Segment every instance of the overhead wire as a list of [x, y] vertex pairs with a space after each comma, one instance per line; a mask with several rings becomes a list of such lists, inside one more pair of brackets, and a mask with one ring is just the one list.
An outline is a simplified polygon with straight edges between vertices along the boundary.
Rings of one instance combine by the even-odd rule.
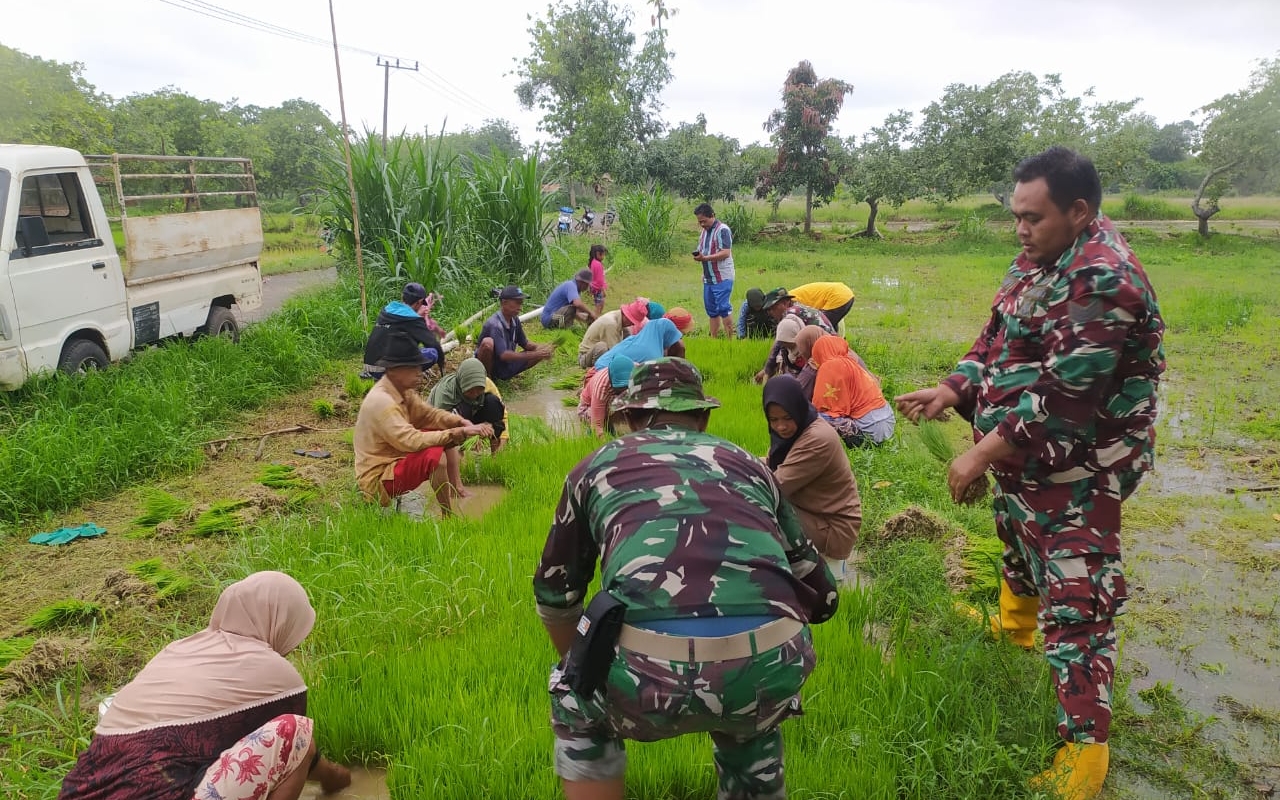
[[[203, 0], [157, 0], [163, 4], [237, 26], [303, 43], [328, 47], [332, 44], [330, 40], [304, 33], [233, 11]], [[407, 62], [418, 62], [421, 73], [410, 72], [410, 77], [426, 88], [447, 100], [461, 104], [469, 110], [480, 114], [501, 117], [501, 113], [430, 68], [422, 65], [419, 59], [396, 56], [356, 46], [339, 44], [339, 48], [349, 52], [391, 60], [396, 59]]]

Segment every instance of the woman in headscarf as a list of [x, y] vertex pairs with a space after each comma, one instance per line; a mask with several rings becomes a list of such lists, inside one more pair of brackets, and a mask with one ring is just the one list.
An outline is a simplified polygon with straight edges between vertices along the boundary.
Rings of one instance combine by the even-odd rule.
[[812, 345], [826, 333], [820, 327], [811, 325], [803, 327], [797, 335], [795, 341], [795, 354], [798, 358], [803, 360], [804, 366], [796, 376], [806, 399], [812, 400], [817, 369], [812, 360]]
[[610, 419], [613, 400], [627, 388], [630, 376], [635, 364], [631, 359], [624, 355], [613, 358], [606, 369], [594, 371], [582, 390], [578, 412], [581, 419], [589, 422], [596, 436], [602, 438], [613, 431]]
[[227, 587], [220, 596], [207, 629], [166, 646], [115, 696], [97, 726], [89, 746], [64, 780], [59, 798], [83, 800], [297, 800], [307, 779], [318, 780], [326, 793], [338, 792], [350, 784], [350, 772], [320, 756], [313, 737], [314, 721], [306, 715], [306, 685], [286, 657], [310, 633], [316, 617], [302, 586], [284, 572], [257, 572]]
[[883, 395], [878, 379], [870, 373], [860, 358], [850, 350], [848, 342], [839, 335], [824, 335], [813, 344], [811, 359], [817, 368], [812, 399], [822, 417], [834, 427], [847, 446], [854, 447], [869, 443], [880, 444], [893, 436], [896, 421], [893, 410]]
[[827, 423], [804, 395], [798, 381], [788, 374], [769, 379], [763, 390], [763, 407], [770, 430], [770, 445], [767, 462], [780, 484], [783, 495], [795, 509], [804, 532], [827, 561], [837, 579], [842, 579], [846, 573], [846, 561], [858, 536], [862, 518], [859, 492], [846, 452], [836, 431]]
[[[500, 391], [487, 374], [483, 364], [479, 359], [472, 357], [462, 361], [454, 372], [445, 376], [433, 386], [428, 396], [428, 403], [434, 407], [456, 414], [474, 424], [489, 423], [493, 429], [493, 436], [489, 437], [490, 453], [495, 454], [508, 440], [508, 416]], [[445, 458], [447, 481], [459, 498], [471, 494], [463, 487], [460, 468], [462, 457], [461, 448], [445, 448]]]

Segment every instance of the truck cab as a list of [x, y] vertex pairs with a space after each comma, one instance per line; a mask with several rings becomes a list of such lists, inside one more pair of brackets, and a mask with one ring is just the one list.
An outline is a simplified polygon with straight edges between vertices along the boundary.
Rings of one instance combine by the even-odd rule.
[[[261, 220], [248, 160], [139, 156], [85, 157], [71, 149], [25, 145], [0, 145], [0, 389], [15, 389], [36, 373], [57, 368], [69, 372], [104, 366], [165, 337], [239, 332], [232, 305], [249, 310], [261, 304], [261, 277], [257, 261], [262, 247]], [[118, 254], [112, 222], [116, 222], [126, 248], [123, 261]], [[118, 208], [118, 216], [108, 217], [103, 194]]]

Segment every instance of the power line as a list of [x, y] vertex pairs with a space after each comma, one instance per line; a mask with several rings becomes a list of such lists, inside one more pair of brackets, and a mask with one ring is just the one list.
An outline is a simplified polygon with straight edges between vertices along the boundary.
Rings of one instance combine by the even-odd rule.
[[[328, 40], [241, 14], [202, 0], [157, 0], [166, 5], [261, 33], [277, 36], [302, 43], [329, 47], [332, 43]], [[422, 67], [422, 77], [432, 79], [432, 84], [420, 79], [422, 85], [448, 100], [464, 105], [468, 110], [485, 115], [500, 117], [500, 113], [477, 98], [449, 81], [442, 75], [427, 67]], [[350, 52], [390, 60], [398, 57], [355, 46], [339, 44], [340, 49]], [[402, 58], [397, 59], [412, 63], [418, 59]]]

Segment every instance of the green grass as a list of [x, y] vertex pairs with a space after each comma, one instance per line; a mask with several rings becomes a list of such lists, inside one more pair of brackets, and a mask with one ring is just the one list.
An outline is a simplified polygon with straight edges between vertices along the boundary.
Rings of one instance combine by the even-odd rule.
[[[304, 515], [267, 520], [239, 541], [233, 577], [257, 568], [283, 569], [303, 580], [318, 610], [317, 627], [298, 653], [323, 750], [341, 760], [390, 763], [393, 797], [555, 797], [544, 681], [554, 654], [533, 611], [530, 580], [566, 471], [596, 443], [587, 439], [558, 440], [542, 421], [513, 417], [509, 450], [468, 463], [467, 481], [501, 481], [510, 493], [485, 519], [414, 523], [361, 505], [352, 489], [337, 502]], [[791, 797], [1029, 797], [1023, 781], [1044, 766], [1054, 741], [1054, 700], [1043, 658], [985, 640], [979, 627], [953, 613], [938, 542], [876, 539], [887, 518], [916, 505], [963, 534], [969, 599], [990, 610], [995, 596], [997, 544], [989, 508], [954, 506], [945, 489], [945, 467], [933, 454], [937, 432], [959, 452], [968, 430], [958, 418], [926, 433], [900, 420], [898, 434], [884, 446], [849, 453], [861, 490], [865, 522], [859, 549], [875, 582], [870, 592], [844, 594], [839, 617], [815, 631], [820, 663], [804, 692], [806, 715], [785, 725]], [[1273, 365], [1280, 302], [1272, 291], [1280, 266], [1277, 243], [1224, 235], [1210, 239], [1136, 232], [1130, 238], [1149, 270], [1170, 324], [1166, 343], [1171, 369], [1160, 426], [1162, 447], [1194, 447], [1201, 453], [1233, 454], [1244, 434], [1274, 450], [1280, 442], [1274, 399], [1280, 387]], [[970, 346], [1013, 252], [1008, 240], [977, 241], [947, 234], [914, 235], [886, 226], [884, 241], [813, 242], [797, 237], [738, 247], [735, 306], [748, 288], [840, 279], [856, 289], [857, 301], [845, 324], [850, 342], [878, 373], [889, 396], [938, 381]], [[1160, 787], [1153, 796], [1245, 798], [1237, 770], [1208, 737], [1211, 724], [1185, 708], [1175, 687], [1129, 697], [1118, 692], [1111, 791], [1126, 792], [1136, 779]], [[706, 339], [696, 268], [680, 257], [650, 266], [627, 248], [610, 243], [610, 306], [639, 293], [694, 310], [700, 330], [689, 337], [689, 353], [724, 406], [712, 416], [711, 430], [761, 454], [769, 443], [757, 386], [748, 381], [767, 351], [767, 342], [713, 342]], [[23, 700], [32, 710], [7, 708], [0, 740], [0, 779], [12, 781], [21, 797], [51, 796], [90, 723], [84, 713], [62, 713], [49, 685]], [[632, 797], [703, 797], [714, 791], [709, 747], [702, 736], [630, 747]], [[1140, 495], [1126, 504], [1127, 523], [1153, 535], [1195, 516], [1186, 505]], [[219, 579], [207, 576], [198, 583], [207, 604], [199, 609], [188, 598], [170, 622], [150, 629], [150, 646], [204, 626]], [[572, 372], [574, 336], [565, 339], [554, 361], [512, 383], [515, 393]], [[564, 276], [585, 263], [586, 236], [552, 255], [555, 274]], [[691, 245], [697, 233], [690, 213], [676, 236]], [[327, 307], [314, 303], [294, 312], [326, 320]], [[108, 618], [98, 636], [114, 635], [116, 619]], [[981, 198], [952, 217], [985, 209]], [[533, 325], [532, 339], [553, 338]]]
[[71, 378], [60, 374], [33, 381], [17, 392], [0, 394], [0, 467], [8, 477], [0, 492], [0, 520], [12, 522], [41, 512], [62, 510], [145, 479], [193, 470], [204, 459], [201, 443], [226, 434], [226, 425], [238, 413], [258, 407], [287, 392], [310, 384], [333, 357], [357, 352], [363, 345], [365, 333], [353, 303], [337, 300], [337, 288], [293, 300], [269, 320], [245, 330], [238, 345], [220, 337], [173, 342], [138, 353], [131, 361], [97, 373]]

